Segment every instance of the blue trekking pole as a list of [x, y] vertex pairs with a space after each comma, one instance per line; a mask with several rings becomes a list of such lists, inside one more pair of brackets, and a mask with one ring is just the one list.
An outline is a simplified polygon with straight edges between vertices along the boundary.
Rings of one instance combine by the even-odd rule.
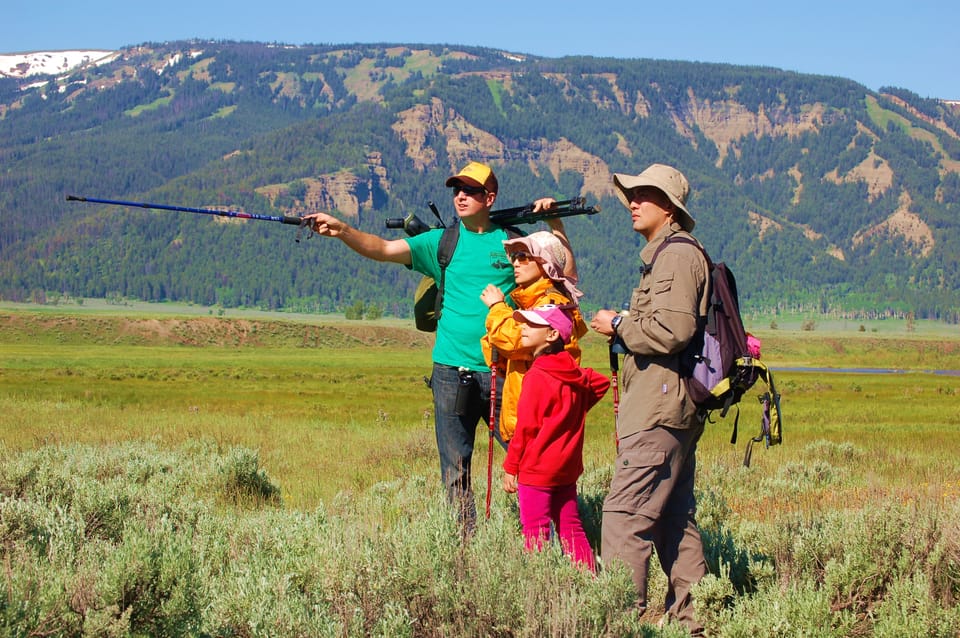
[[[301, 228], [306, 227], [306, 222], [303, 217], [280, 215], [268, 215], [226, 210], [209, 209], [180, 206], [156, 204], [141, 202], [114, 200], [66, 195], [66, 201], [74, 201], [133, 207], [147, 209], [153, 209], [211, 215], [243, 219], [248, 219], [279, 222], [284, 224], [295, 225]], [[297, 240], [299, 242], [299, 230]]]

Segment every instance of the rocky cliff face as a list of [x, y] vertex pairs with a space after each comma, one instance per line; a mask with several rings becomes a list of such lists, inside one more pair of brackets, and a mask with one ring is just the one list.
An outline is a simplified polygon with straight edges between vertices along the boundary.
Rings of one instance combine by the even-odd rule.
[[[527, 164], [534, 175], [549, 173], [556, 181], [565, 170], [583, 176], [583, 185], [579, 196], [601, 198], [613, 195], [611, 168], [608, 163], [565, 138], [557, 140], [537, 139], [509, 148], [506, 141], [476, 126], [437, 96], [427, 102], [397, 113], [391, 128], [403, 142], [404, 152], [418, 170], [440, 168], [452, 172], [471, 159], [496, 165], [517, 158]], [[672, 105], [669, 113], [677, 133], [696, 146], [699, 132], [716, 147], [718, 168], [730, 155], [739, 156], [741, 143], [745, 138], [778, 137], [797, 138], [805, 133], [815, 133], [823, 127], [825, 114], [831, 109], [825, 103], [811, 103], [798, 113], [783, 104], [778, 109], [761, 106], [753, 112], [734, 98], [718, 101], [698, 97], [693, 86], [687, 90], [685, 102]], [[360, 178], [348, 171], [306, 178], [307, 195], [297, 206], [303, 210], [337, 210], [350, 217], [358, 217], [364, 208], [372, 206], [373, 179], [389, 192], [390, 177], [376, 156], [369, 158], [370, 178]], [[906, 241], [920, 257], [929, 255], [935, 246], [934, 234], [920, 216], [910, 211], [910, 195], [904, 192], [900, 207], [881, 223], [862, 230], [852, 241], [856, 247], [869, 238], [898, 237]], [[871, 150], [865, 159], [844, 174], [835, 168], [819, 178], [836, 183], [864, 183], [871, 202], [890, 191], [894, 183], [894, 172], [886, 159]], [[598, 108], [615, 109], [642, 119], [650, 114], [650, 101], [641, 92], [629, 96], [618, 87], [616, 74], [596, 74], [596, 79], [610, 84], [615, 100], [596, 91], [591, 96]], [[748, 215], [760, 239], [783, 228], [783, 223], [750, 210]], [[477, 74], [510, 90], [512, 75], [500, 72]], [[796, 183], [795, 202], [802, 193], [803, 176], [796, 165], [787, 172]], [[566, 74], [554, 73], [544, 75], [567, 90], [574, 90]], [[634, 153], [622, 135], [616, 151], [627, 158]], [[877, 136], [866, 124], [857, 122], [858, 131], [875, 140]], [[840, 261], [845, 258], [842, 248], [834, 245], [827, 252]], [[812, 241], [823, 237], [807, 227], [804, 232]], [[281, 93], [289, 89], [289, 80], [280, 79], [278, 86]], [[358, 98], [370, 99], [369, 86], [357, 93]], [[264, 187], [264, 192], [282, 192], [282, 187]], [[435, 149], [438, 140], [445, 153], [440, 157]], [[954, 132], [940, 122], [940, 128], [955, 136]], [[768, 179], [774, 176], [772, 169], [760, 178]]]
[[[370, 152], [367, 157], [368, 174], [366, 178], [359, 177], [352, 171], [344, 169], [337, 172], [298, 179], [305, 185], [305, 195], [295, 199], [293, 205], [285, 207], [289, 214], [302, 214], [318, 211], [338, 211], [347, 217], [358, 218], [364, 209], [370, 210], [373, 206], [373, 193], [375, 188], [390, 193], [391, 182], [382, 163], [382, 155], [378, 152]], [[288, 194], [291, 190], [291, 184], [273, 184], [260, 187], [256, 190], [276, 202], [279, 196]]]

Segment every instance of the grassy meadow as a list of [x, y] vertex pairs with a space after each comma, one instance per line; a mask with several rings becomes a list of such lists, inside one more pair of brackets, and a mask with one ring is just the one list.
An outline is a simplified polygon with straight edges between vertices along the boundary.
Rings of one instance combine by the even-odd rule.
[[[599, 636], [685, 634], [676, 628], [657, 629], [655, 612], [639, 620], [621, 613], [632, 589], [626, 572], [611, 565], [594, 579], [574, 570], [558, 552], [524, 555], [513, 500], [495, 488], [493, 514], [470, 543], [462, 547], [440, 497], [430, 392], [424, 383], [432, 338], [397, 320], [351, 321], [328, 317], [241, 316], [117, 308], [31, 308], [0, 306], [0, 525], [8, 595], [0, 604], [0, 626], [6, 635], [405, 635]], [[731, 418], [710, 424], [699, 448], [700, 517], [711, 573], [698, 588], [698, 607], [713, 635], [960, 635], [960, 455], [960, 376], [933, 374], [929, 370], [960, 370], [960, 337], [955, 326], [865, 327], [821, 324], [807, 332], [759, 318], [753, 326], [783, 396], [784, 444], [767, 450], [755, 445], [751, 468], [742, 465], [746, 440], [759, 429], [759, 407], [751, 397], [741, 404], [738, 444], [730, 445]], [[614, 455], [612, 396], [590, 412], [581, 493], [587, 532], [598, 543], [599, 511]], [[609, 373], [605, 343], [592, 334], [584, 342], [584, 364]], [[480, 425], [474, 475], [479, 500], [486, 494], [486, 436]], [[790, 371], [807, 367], [903, 369], [903, 374]], [[652, 585], [653, 605], [666, 589], [661, 577]], [[503, 582], [519, 583], [514, 593], [501, 591]]]

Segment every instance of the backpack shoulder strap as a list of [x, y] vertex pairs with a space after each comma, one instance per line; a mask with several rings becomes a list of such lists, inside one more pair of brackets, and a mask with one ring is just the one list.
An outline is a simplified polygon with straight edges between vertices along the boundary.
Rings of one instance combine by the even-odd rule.
[[[670, 244], [682, 243], [691, 245], [698, 249], [705, 259], [707, 267], [706, 277], [707, 281], [707, 287], [704, 292], [704, 297], [703, 301], [709, 304], [713, 294], [712, 285], [712, 279], [715, 274], [716, 266], [702, 245], [690, 236], [675, 233], [666, 237], [656, 250], [649, 264], [643, 264], [642, 274], [645, 276], [650, 273], [656, 260], [660, 253]], [[709, 317], [709, 311], [706, 316]]]
[[440, 273], [440, 279], [438, 283], [438, 290], [435, 303], [435, 317], [439, 319], [442, 309], [445, 281], [445, 271], [451, 260], [459, 239], [460, 229], [460, 221], [458, 220], [452, 225], [445, 228], [441, 236], [437, 251], [437, 256]]
[[[440, 273], [440, 279], [437, 283], [438, 289], [435, 306], [435, 317], [439, 319], [442, 309], [445, 285], [445, 271], [452, 259], [453, 254], [458, 243], [460, 234], [460, 223], [459, 218], [454, 224], [445, 228], [438, 245], [437, 256]], [[525, 236], [524, 232], [514, 226], [506, 225], [502, 227], [511, 239]]]
[[712, 270], [714, 265], [708, 254], [700, 243], [690, 237], [674, 234], [667, 236], [656, 250], [649, 264], [644, 264], [644, 273], [649, 272], [652, 268], [654, 263], [659, 255], [669, 244], [682, 243], [691, 245], [697, 248], [703, 255], [706, 260], [708, 266], [708, 270]]
[[438, 262], [442, 272], [450, 262], [459, 239], [460, 227], [460, 223], [458, 219], [456, 223], [448, 227], [444, 228], [437, 250], [437, 254]]
[[521, 230], [515, 226], [509, 225], [500, 226], [506, 231], [509, 239], [514, 239], [526, 236], [526, 233]]

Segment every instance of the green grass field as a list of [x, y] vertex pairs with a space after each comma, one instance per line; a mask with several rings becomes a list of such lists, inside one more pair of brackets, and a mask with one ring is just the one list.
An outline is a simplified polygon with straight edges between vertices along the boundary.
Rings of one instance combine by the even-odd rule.
[[[376, 482], [413, 474], [436, 474], [430, 393], [422, 379], [430, 370], [429, 347], [432, 338], [394, 319], [372, 322], [324, 318], [287, 320], [154, 314], [88, 306], [81, 312], [19, 311], [0, 314], [0, 438], [9, 448], [24, 449], [47, 443], [96, 443], [145, 439], [172, 446], [197, 438], [258, 449], [268, 471], [281, 484], [286, 503], [308, 508], [345, 490], [363, 490]], [[945, 479], [960, 474], [946, 443], [958, 435], [960, 378], [914, 372], [900, 375], [782, 372], [775, 375], [783, 397], [786, 445], [756, 455], [758, 473], [795, 460], [806, 444], [819, 440], [852, 443], [870, 452], [862, 473], [885, 474], [883, 481], [899, 487]], [[775, 367], [900, 368], [909, 370], [960, 369], [960, 340], [931, 336], [758, 330], [768, 365]], [[604, 464], [613, 457], [612, 399], [610, 395], [589, 414], [586, 463]], [[736, 463], [744, 445], [729, 445], [731, 425], [721, 420], [710, 426], [700, 450], [704, 463]], [[609, 373], [605, 343], [592, 334], [584, 340], [584, 364]], [[740, 428], [742, 442], [756, 427], [760, 408], [744, 400]], [[487, 437], [479, 431], [478, 444], [485, 447]]]
[[[205, 612], [183, 610], [183, 623], [238, 617], [237, 626], [201, 635], [271, 635], [270, 630], [253, 630], [252, 610], [275, 609], [274, 627], [301, 627], [274, 581], [270, 560], [290, 561], [302, 597], [338, 619], [329, 633], [299, 630], [299, 635], [392, 635], [384, 627], [404, 628], [394, 635], [472, 635], [493, 617], [516, 619], [495, 635], [669, 635], [611, 618], [630, 581], [615, 569], [599, 580], [570, 582], [565, 560], [537, 562], [503, 539], [515, 537], [514, 502], [494, 486], [494, 516], [477, 545], [505, 558], [502, 566], [485, 555], [452, 557], [430, 575], [414, 569], [426, 552], [444, 553], [447, 530], [432, 505], [439, 484], [430, 394], [422, 379], [430, 371], [430, 337], [397, 320], [355, 321], [326, 317], [227, 316], [87, 306], [80, 309], [0, 307], [0, 450], [11, 476], [35, 454], [84, 467], [100, 482], [154, 463], [198, 475], [227, 465], [246, 490], [269, 482], [278, 486], [282, 515], [257, 510], [191, 523], [196, 535], [217, 533], [224, 557], [239, 553], [254, 564], [194, 563], [187, 559], [200, 537], [182, 539], [174, 533], [183, 572], [221, 568], [213, 581], [238, 591], [216, 593], [195, 584], [212, 601]], [[767, 450], [755, 445], [751, 468], [742, 467], [746, 440], [758, 429], [759, 407], [751, 396], [741, 404], [738, 444], [730, 445], [731, 418], [708, 425], [699, 453], [700, 518], [713, 576], [702, 584], [703, 613], [718, 635], [895, 635], [919, 622], [925, 635], [958, 635], [960, 586], [960, 456], [956, 452], [960, 422], [960, 376], [930, 374], [928, 369], [960, 370], [960, 339], [949, 330], [921, 324], [910, 331], [755, 329], [783, 396], [784, 444]], [[63, 603], [63, 591], [92, 581], [75, 558], [53, 578], [16, 547], [42, 546], [41, 557], [53, 551], [25, 514], [4, 500], [0, 534], [27, 583], [7, 575], [7, 589], [28, 600], [48, 588], [50, 614], [76, 603]], [[589, 510], [601, 502], [614, 456], [612, 397], [608, 395], [589, 415], [582, 495]], [[308, 520], [325, 534], [301, 552], [316, 552], [310, 560], [281, 553]], [[593, 334], [584, 340], [584, 364], [609, 373], [606, 345]], [[119, 505], [113, 495], [83, 497], [100, 513], [83, 518], [99, 530]], [[492, 593], [501, 579], [530, 580], [524, 599], [511, 603]], [[0, 603], [0, 621], [14, 632], [43, 631], [45, 620], [25, 621]], [[903, 374], [792, 372], [792, 367], [898, 368]], [[478, 432], [476, 491], [485, 495], [487, 437], [482, 423]], [[8, 497], [38, 480], [35, 468], [1, 489]], [[126, 623], [150, 634], [153, 617], [137, 620], [134, 607]], [[599, 517], [594, 510], [583, 515], [594, 540]], [[393, 566], [380, 577], [363, 571], [385, 561]], [[156, 543], [154, 520], [139, 542]], [[427, 605], [422, 589], [433, 581], [435, 601]], [[168, 516], [198, 516], [192, 504]], [[50, 479], [55, 487], [81, 480], [75, 477]], [[138, 447], [148, 445], [158, 460], [149, 462]], [[124, 616], [101, 610], [112, 627]], [[557, 605], [557, 612], [545, 620], [542, 604]], [[470, 608], [457, 607], [470, 586]], [[760, 605], [782, 597], [776, 612]], [[892, 546], [904, 553], [894, 558], [882, 554]], [[652, 585], [653, 596], [663, 595], [663, 581]], [[341, 554], [327, 556], [333, 537]], [[432, 634], [420, 622], [442, 623]], [[95, 554], [100, 543], [77, 545]], [[31, 515], [51, 526], [51, 514]], [[180, 461], [165, 461], [166, 454], [185, 454]], [[247, 556], [243, 541], [260, 548]]]

